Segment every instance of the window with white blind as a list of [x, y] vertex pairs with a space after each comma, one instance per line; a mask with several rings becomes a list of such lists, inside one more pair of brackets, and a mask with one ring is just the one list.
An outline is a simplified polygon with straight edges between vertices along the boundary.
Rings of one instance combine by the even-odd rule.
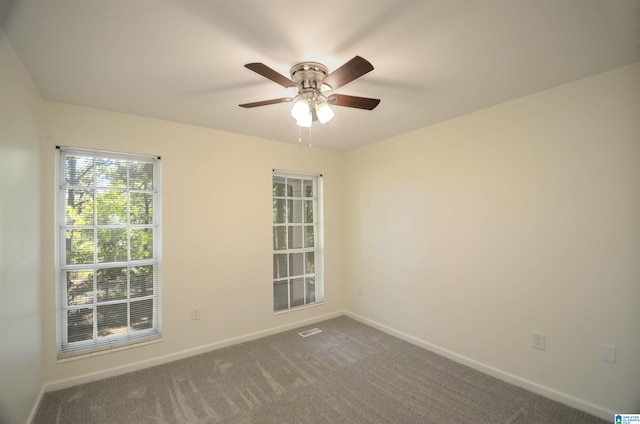
[[273, 210], [273, 270], [274, 312], [321, 302], [323, 299], [323, 280], [322, 276], [323, 264], [322, 191], [322, 176], [274, 170], [272, 184]]
[[57, 240], [58, 332], [58, 354], [60, 358], [124, 346], [160, 338], [160, 267], [161, 263], [160, 222], [160, 161], [158, 157], [122, 154], [71, 148], [58, 148], [59, 178], [57, 205]]

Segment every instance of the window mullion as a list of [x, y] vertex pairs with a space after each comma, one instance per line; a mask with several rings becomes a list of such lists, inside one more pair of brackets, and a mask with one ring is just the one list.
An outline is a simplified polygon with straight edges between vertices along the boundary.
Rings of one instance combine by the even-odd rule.
[[131, 230], [130, 209], [131, 205], [130, 203], [131, 199], [130, 186], [131, 186], [130, 179], [130, 163], [127, 159], [126, 164], [126, 204], [125, 219], [127, 243], [127, 256], [126, 279], [125, 289], [126, 309], [127, 316], [126, 325], [126, 330], [127, 334], [130, 334], [131, 324], [131, 319], [130, 312], [131, 314], [130, 293], [130, 274], [131, 270], [130, 265], [132, 260], [131, 255]]
[[306, 276], [304, 276], [302, 277], [303, 289], [303, 303], [304, 305], [308, 304], [307, 293], [307, 285]]
[[290, 275], [287, 281], [287, 300], [288, 302], [287, 307], [288, 309], [291, 308], [291, 288], [292, 280]]
[[97, 176], [97, 160], [94, 156], [92, 160], [93, 164], [93, 197], [94, 211], [93, 209], [94, 219], [93, 223], [94, 227], [94, 276], [93, 274], [94, 282], [94, 291], [93, 295], [94, 299], [92, 307], [93, 313], [93, 340], [98, 340], [98, 309], [97, 311], [98, 299], [97, 275], [98, 267], [98, 221]]
[[289, 209], [293, 207], [293, 202], [291, 197], [289, 193], [289, 178], [285, 176], [285, 208], [286, 212], [285, 217], [286, 228], [285, 235], [285, 242], [287, 254], [287, 277], [288, 275], [287, 284], [287, 309], [291, 308], [291, 301], [292, 295], [291, 291], [292, 279], [291, 266], [292, 268], [291, 259], [291, 253], [292, 249], [289, 243], [291, 227], [290, 217], [294, 216], [293, 215], [293, 209]]

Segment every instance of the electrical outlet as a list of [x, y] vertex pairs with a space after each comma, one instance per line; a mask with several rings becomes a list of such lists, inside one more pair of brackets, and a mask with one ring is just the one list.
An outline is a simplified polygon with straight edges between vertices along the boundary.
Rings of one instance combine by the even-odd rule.
[[544, 350], [545, 350], [545, 334], [540, 332], [533, 332], [532, 347], [537, 349]]
[[194, 306], [191, 310], [191, 319], [194, 320], [199, 320], [201, 316], [200, 313], [200, 307], [198, 306]]
[[604, 344], [602, 344], [601, 349], [601, 356], [602, 360], [606, 362], [615, 363], [616, 361], [616, 350], [615, 346]]
[[363, 293], [363, 291], [362, 287], [358, 287], [357, 290], [357, 295], [360, 297], [362, 297]]

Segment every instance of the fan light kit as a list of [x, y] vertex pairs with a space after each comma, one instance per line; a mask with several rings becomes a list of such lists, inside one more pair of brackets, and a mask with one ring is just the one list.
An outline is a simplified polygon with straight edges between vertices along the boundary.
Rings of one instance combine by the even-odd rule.
[[298, 94], [292, 98], [288, 97], [243, 104], [238, 106], [249, 108], [287, 102], [294, 102], [291, 113], [299, 127], [311, 127], [312, 123], [317, 120], [322, 124], [329, 122], [336, 115], [330, 105], [372, 110], [380, 103], [379, 99], [337, 94], [327, 95], [323, 94], [338, 88], [364, 75], [374, 69], [371, 63], [358, 55], [331, 73], [329, 73], [327, 67], [317, 62], [303, 62], [295, 65], [290, 69], [291, 79], [288, 78], [262, 63], [248, 63], [245, 67], [287, 88], [297, 88]]

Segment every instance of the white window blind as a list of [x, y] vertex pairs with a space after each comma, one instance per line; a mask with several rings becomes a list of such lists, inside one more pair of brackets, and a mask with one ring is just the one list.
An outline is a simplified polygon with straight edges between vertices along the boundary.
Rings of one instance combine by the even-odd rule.
[[322, 176], [274, 170], [272, 185], [273, 207], [273, 265], [274, 311], [280, 311], [323, 301], [323, 245], [322, 212]]
[[160, 338], [160, 261], [161, 255], [160, 230], [160, 161], [157, 157], [121, 154], [70, 148], [59, 148], [59, 190], [57, 202], [58, 241], [57, 246], [59, 358], [119, 347]]

